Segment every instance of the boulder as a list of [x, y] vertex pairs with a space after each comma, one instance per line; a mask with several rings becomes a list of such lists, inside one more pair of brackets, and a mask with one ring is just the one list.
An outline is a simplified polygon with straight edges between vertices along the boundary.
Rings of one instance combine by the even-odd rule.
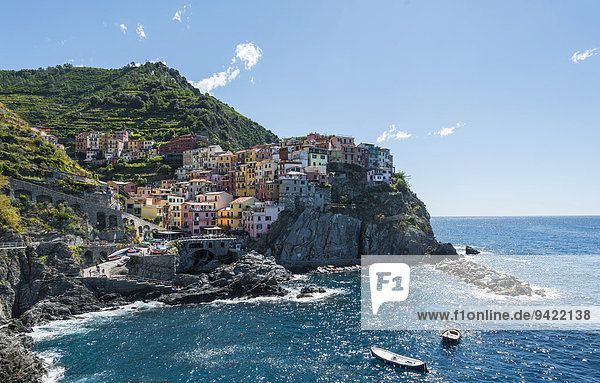
[[465, 249], [466, 254], [471, 255], [481, 254], [480, 253], [480, 251], [472, 247], [467, 245]]
[[32, 351], [33, 339], [25, 334], [13, 334], [2, 330], [0, 333], [0, 381], [8, 383], [13, 382], [41, 382], [43, 377], [46, 372], [44, 365], [43, 360]]
[[191, 284], [184, 290], [171, 294], [162, 296], [159, 300], [170, 305], [208, 302], [218, 299], [223, 299], [243, 297], [270, 296], [283, 296], [288, 292], [278, 284], [291, 279], [291, 273], [282, 266], [276, 263], [274, 258], [265, 256], [254, 251], [241, 256], [240, 260], [232, 265], [222, 265], [210, 272], [198, 277], [197, 282]]
[[309, 298], [313, 297], [313, 294], [318, 293], [324, 293], [327, 291], [323, 288], [321, 287], [307, 286], [306, 286], [301, 289], [300, 294], [297, 295], [296, 298]]

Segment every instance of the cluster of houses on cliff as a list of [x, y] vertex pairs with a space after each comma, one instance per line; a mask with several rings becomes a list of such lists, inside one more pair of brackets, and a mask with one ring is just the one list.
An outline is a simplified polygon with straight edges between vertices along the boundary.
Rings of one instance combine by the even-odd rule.
[[[235, 152], [224, 150], [218, 145], [208, 145], [203, 136], [184, 136], [176, 138], [158, 148], [158, 154], [182, 154], [183, 166], [176, 170], [174, 179], [164, 179], [152, 186], [138, 186], [132, 182], [108, 182], [115, 192], [125, 192], [127, 196], [123, 209], [132, 214], [155, 222], [166, 228], [179, 230], [190, 235], [226, 230], [236, 232], [245, 232], [254, 237], [261, 237], [269, 231], [271, 225], [285, 208], [324, 208], [329, 201], [331, 194], [329, 182], [332, 175], [326, 170], [329, 163], [343, 163], [366, 167], [367, 181], [372, 184], [389, 183], [394, 170], [393, 158], [388, 149], [367, 143], [355, 144], [353, 136], [327, 136], [313, 133], [303, 137], [285, 138], [275, 144], [257, 145], [252, 148]], [[119, 131], [106, 138], [105, 150], [111, 150], [110, 142], [117, 136], [124, 137]]]
[[158, 155], [155, 148], [156, 144], [154, 140], [131, 140], [129, 131], [119, 131], [112, 133], [106, 133], [93, 131], [80, 133], [75, 138], [75, 150], [80, 153], [85, 153], [85, 161], [92, 164], [102, 164], [108, 161], [114, 163], [120, 159], [133, 160]]

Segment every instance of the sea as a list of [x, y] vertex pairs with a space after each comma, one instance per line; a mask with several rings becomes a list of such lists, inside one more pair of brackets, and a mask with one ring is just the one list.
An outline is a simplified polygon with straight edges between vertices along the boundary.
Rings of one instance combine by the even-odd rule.
[[[166, 307], [158, 304], [140, 302], [115, 310], [87, 314], [73, 320], [53, 322], [36, 328], [32, 334], [35, 340], [34, 350], [46, 360], [50, 373], [45, 379], [49, 382], [126, 382], [130, 383], [189, 382], [562, 382], [600, 382], [600, 331], [590, 330], [533, 331], [511, 330], [466, 331], [460, 344], [452, 347], [443, 346], [437, 331], [361, 331], [360, 277], [358, 272], [324, 274], [314, 273], [296, 274], [288, 286], [291, 293], [285, 297], [229, 300], [191, 306]], [[431, 221], [437, 240], [453, 243], [462, 254], [466, 244], [480, 249], [483, 253], [467, 258], [499, 271], [513, 274], [548, 292], [545, 298], [549, 304], [570, 304], [574, 302], [600, 306], [599, 260], [600, 248], [600, 216], [570, 216], [566, 217], [434, 217]], [[394, 368], [373, 359], [369, 353], [369, 344], [376, 344], [404, 355], [416, 357], [427, 362], [429, 373], [423, 374]], [[495, 296], [455, 278], [441, 277], [430, 270], [432, 284], [444, 282], [442, 290], [458, 291], [463, 296], [496, 304], [507, 298]], [[306, 285], [325, 286], [326, 292], [307, 299], [295, 298], [300, 288]], [[512, 298], [511, 304], [529, 305], [528, 297]]]

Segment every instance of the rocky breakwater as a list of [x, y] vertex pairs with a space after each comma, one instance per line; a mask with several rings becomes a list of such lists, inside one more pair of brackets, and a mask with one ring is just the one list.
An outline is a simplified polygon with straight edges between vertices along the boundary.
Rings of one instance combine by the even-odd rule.
[[476, 286], [489, 292], [500, 295], [513, 296], [531, 296], [535, 295], [542, 296], [546, 296], [543, 289], [534, 290], [529, 283], [509, 274], [501, 273], [474, 262], [463, 259], [453, 260], [446, 259], [437, 264], [436, 269], [457, 277], [465, 282]]
[[250, 245], [260, 252], [274, 256], [279, 263], [294, 270], [304, 270], [330, 264], [338, 266], [357, 264], [362, 254], [456, 254], [455, 248], [448, 244], [441, 244], [436, 240], [429, 221], [430, 217], [423, 202], [410, 190], [403, 177], [396, 176], [390, 185], [368, 185], [364, 167], [333, 163], [327, 167], [330, 173], [331, 193], [331, 202], [323, 209], [316, 209], [306, 206], [295, 209], [286, 209], [271, 227], [269, 233], [260, 240]]
[[283, 296], [289, 292], [281, 287], [280, 283], [291, 279], [291, 273], [281, 265], [277, 264], [273, 257], [267, 257], [254, 251], [242, 255], [238, 261], [233, 264], [229, 264], [217, 266], [214, 270], [197, 275], [177, 275], [175, 282], [187, 285], [184, 290], [163, 296], [158, 300], [170, 305], [208, 302], [218, 299], [226, 299], [244, 297], [269, 296]]

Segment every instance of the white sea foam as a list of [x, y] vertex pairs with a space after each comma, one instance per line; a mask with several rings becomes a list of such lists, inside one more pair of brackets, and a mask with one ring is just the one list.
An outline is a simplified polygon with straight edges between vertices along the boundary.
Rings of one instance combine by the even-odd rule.
[[51, 349], [37, 354], [43, 359], [45, 368], [48, 370], [47, 375], [44, 376], [42, 380], [43, 383], [52, 383], [60, 381], [64, 377], [65, 367], [57, 363], [60, 360], [61, 356], [56, 350]]
[[543, 302], [557, 300], [563, 298], [563, 296], [558, 289], [543, 286], [537, 286], [531, 285], [531, 287], [534, 291], [540, 289], [544, 290], [544, 296], [533, 293], [531, 296], [525, 295], [512, 296], [508, 295], [502, 295], [479, 288], [475, 286], [464, 283], [467, 288], [468, 293], [472, 295], [475, 298], [491, 303], [495, 302], [505, 304], [521, 304], [533, 302]]
[[307, 273], [303, 273], [301, 274], [293, 274], [292, 276], [292, 280], [295, 281], [305, 281], [309, 279], [309, 275]]
[[104, 309], [100, 311], [91, 312], [75, 316], [73, 319], [53, 321], [43, 325], [35, 326], [29, 335], [36, 341], [40, 341], [78, 333], [85, 333], [92, 330], [84, 324], [91, 321], [98, 322], [96, 321], [112, 320], [112, 318], [117, 317], [131, 313], [132, 311], [145, 310], [160, 307], [165, 305], [159, 302], [143, 302], [139, 301], [134, 303], [126, 305], [113, 309]]
[[213, 305], [231, 304], [250, 303], [273, 302], [278, 302], [287, 301], [307, 303], [308, 302], [314, 302], [322, 300], [335, 295], [340, 295], [349, 294], [348, 290], [340, 288], [327, 288], [325, 293], [311, 293], [312, 297], [301, 298], [297, 298], [297, 295], [300, 294], [300, 288], [288, 288], [289, 293], [284, 296], [265, 296], [249, 298], [243, 298], [245, 297], [230, 299], [220, 299], [207, 303]]

